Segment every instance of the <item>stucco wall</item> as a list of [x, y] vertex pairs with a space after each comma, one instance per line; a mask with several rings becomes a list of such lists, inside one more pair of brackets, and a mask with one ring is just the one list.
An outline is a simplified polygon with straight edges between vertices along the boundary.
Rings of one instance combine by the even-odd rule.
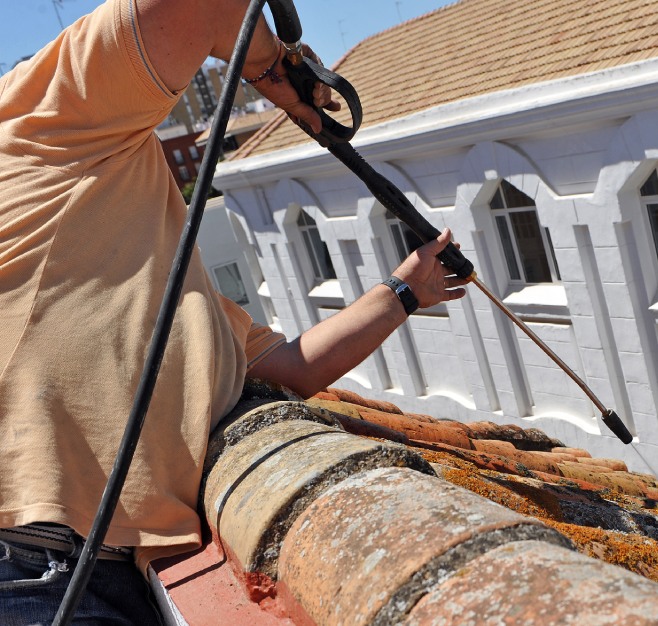
[[[514, 114], [445, 127], [439, 109], [404, 127], [366, 132], [358, 148], [371, 165], [395, 183], [430, 222], [440, 229], [449, 225], [482, 279], [589, 385], [606, 407], [615, 408], [637, 439], [625, 448], [601, 423], [599, 412], [579, 389], [474, 286], [464, 300], [414, 315], [365, 363], [338, 384], [380, 399], [392, 399], [407, 410], [443, 415], [466, 421], [487, 419], [539, 427], [570, 445], [581, 445], [602, 456], [623, 457], [633, 469], [658, 473], [658, 345], [656, 304], [658, 300], [658, 262], [648, 222], [640, 203], [639, 188], [656, 165], [658, 154], [658, 111], [651, 109], [645, 87], [642, 100], [632, 100], [632, 90], [601, 103], [571, 101], [568, 107], [531, 105]], [[303, 147], [256, 164], [232, 164], [218, 169], [217, 182], [226, 191], [226, 204], [252, 238], [283, 332], [292, 337], [354, 299], [387, 276], [398, 263], [382, 207], [352, 174], [318, 148]], [[488, 203], [503, 178], [534, 200], [541, 224], [549, 229], [561, 275], [560, 284], [518, 292], [510, 282]], [[338, 284], [329, 292], [343, 294], [325, 301], [310, 294], [315, 286], [303, 243], [294, 223], [301, 208], [313, 217], [332, 257]]]

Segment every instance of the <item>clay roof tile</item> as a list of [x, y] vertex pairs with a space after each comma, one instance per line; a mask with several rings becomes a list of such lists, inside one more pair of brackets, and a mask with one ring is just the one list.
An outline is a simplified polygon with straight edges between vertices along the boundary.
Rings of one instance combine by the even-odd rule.
[[[557, 0], [529, 3], [513, 0], [502, 5], [495, 0], [461, 0], [362, 40], [335, 65], [335, 70], [352, 82], [359, 93], [365, 112], [363, 128], [452, 101], [548, 80], [602, 70], [658, 56], [658, 36], [654, 35], [657, 17], [645, 0], [598, 0], [585, 4]], [[307, 142], [308, 138], [303, 132], [284, 122], [286, 116], [282, 116], [262, 130], [233, 155], [233, 160]]]

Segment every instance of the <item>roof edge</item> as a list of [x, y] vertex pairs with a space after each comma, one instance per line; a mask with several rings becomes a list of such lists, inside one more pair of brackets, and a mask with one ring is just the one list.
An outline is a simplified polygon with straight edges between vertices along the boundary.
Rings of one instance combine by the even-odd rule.
[[[653, 93], [658, 87], [658, 59], [650, 59], [586, 74], [543, 82], [448, 103], [398, 119], [362, 129], [352, 142], [355, 148], [379, 145], [402, 140], [416, 139], [421, 135], [459, 129], [461, 134], [466, 126], [489, 125], [493, 120], [541, 110], [543, 119], [548, 107], [563, 107], [559, 115], [566, 116], [582, 113], [582, 101], [588, 101], [587, 115], [593, 119], [597, 112], [597, 107], [593, 106], [592, 99], [600, 99], [600, 110], [606, 113], [624, 103], [628, 114], [628, 100], [633, 101], [635, 108], [642, 108], [642, 99], [637, 96], [636, 90], [651, 87]], [[304, 144], [238, 160], [218, 164], [215, 175], [216, 180], [221, 180], [222, 188], [245, 185], [245, 176], [261, 177], [268, 170], [286, 168], [294, 161], [297, 172], [300, 162], [328, 155], [325, 149], [314, 143]]]

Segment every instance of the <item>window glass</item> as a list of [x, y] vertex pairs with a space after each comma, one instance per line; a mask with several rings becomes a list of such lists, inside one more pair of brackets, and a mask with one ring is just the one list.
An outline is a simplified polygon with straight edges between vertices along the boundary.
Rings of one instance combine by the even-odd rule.
[[510, 214], [513, 229], [522, 262], [522, 266], [526, 282], [533, 283], [551, 282], [551, 276], [545, 249], [542, 243], [540, 228], [536, 213], [532, 211], [518, 211]]
[[181, 166], [179, 168], [178, 167], [179, 175], [182, 181], [188, 181], [191, 179], [189, 171], [187, 167], [185, 166]]
[[648, 204], [647, 207], [648, 214], [652, 232], [656, 253], [658, 256], [658, 204]]
[[297, 220], [310, 261], [313, 269], [314, 277], [317, 281], [322, 281], [336, 278], [336, 274], [333, 266], [327, 246], [321, 239], [315, 220], [309, 215], [305, 211], [301, 211]]
[[495, 212], [495, 221], [509, 275], [511, 281], [530, 283], [547, 283], [560, 281], [559, 272], [549, 232], [540, 225], [534, 203], [531, 198], [504, 179], [493, 197], [489, 207]]
[[249, 304], [249, 300], [237, 263], [231, 263], [226, 265], [215, 267], [213, 270], [219, 291], [223, 295], [240, 305], [244, 306]]
[[658, 195], [658, 174], [655, 169], [641, 188], [640, 192], [642, 196], [649, 196]]
[[176, 164], [180, 165], [184, 163], [184, 157], [181, 150], [179, 149], [173, 149], [173, 154]]
[[302, 235], [308, 254], [313, 270], [314, 278], [321, 279], [322, 277], [314, 248], [313, 241], [309, 232], [307, 231], [302, 231]]
[[657, 257], [658, 255], [658, 173], [655, 169], [640, 189], [640, 193], [642, 197], [642, 204], [646, 211]]
[[505, 180], [503, 180], [501, 184], [501, 188], [503, 192], [505, 203], [507, 208], [524, 208], [530, 206], [535, 206], [533, 200], [528, 196]]
[[199, 158], [199, 154], [198, 150], [196, 146], [192, 145], [193, 146], [189, 146], [188, 150], [191, 158], [193, 159], [191, 160], [198, 160]]
[[501, 188], [498, 187], [490, 203], [490, 209], [495, 210], [504, 209], [505, 207], [502, 196]]
[[411, 228], [401, 221], [391, 212], [387, 210], [385, 216], [391, 233], [393, 238], [399, 260], [402, 261], [408, 257], [411, 253], [423, 244], [422, 241]]
[[504, 216], [496, 217], [496, 223], [501, 241], [511, 280], [520, 280], [521, 278], [518, 266], [514, 252], [514, 248], [509, 230], [507, 221]]

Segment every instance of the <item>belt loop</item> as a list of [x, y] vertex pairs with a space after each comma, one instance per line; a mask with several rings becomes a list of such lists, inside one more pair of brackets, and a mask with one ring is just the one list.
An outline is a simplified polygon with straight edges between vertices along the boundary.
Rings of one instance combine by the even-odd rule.
[[75, 559], [79, 558], [82, 552], [84, 545], [84, 539], [78, 533], [73, 533], [70, 538], [73, 546], [70, 552], [67, 556]]

